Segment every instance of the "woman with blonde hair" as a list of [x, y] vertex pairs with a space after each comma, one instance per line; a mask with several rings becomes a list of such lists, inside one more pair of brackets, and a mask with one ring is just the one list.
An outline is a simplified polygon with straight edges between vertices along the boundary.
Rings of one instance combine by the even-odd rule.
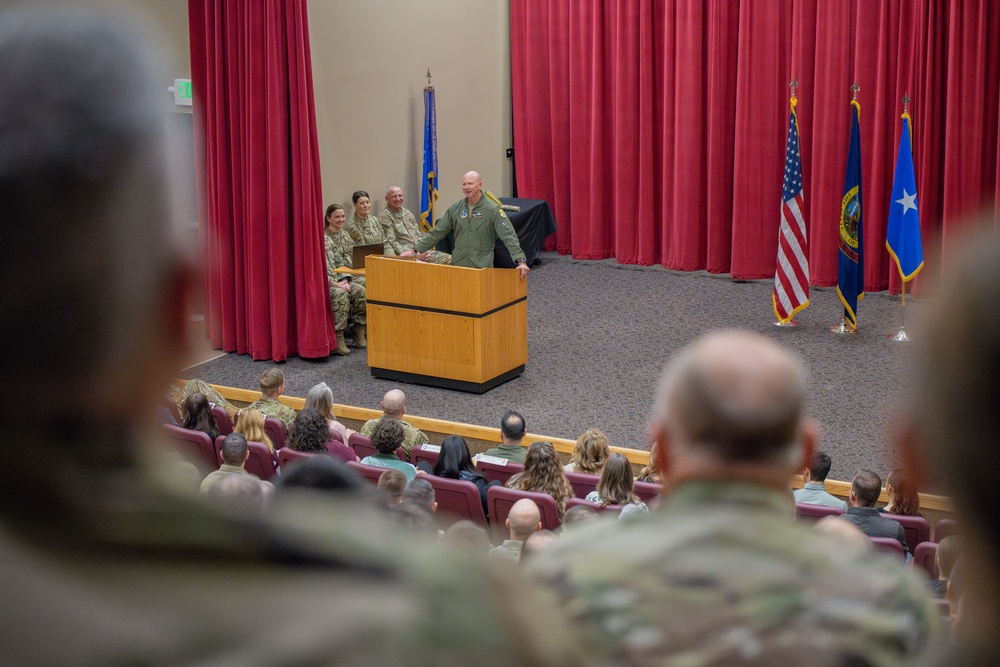
[[243, 435], [247, 441], [258, 442], [262, 443], [268, 446], [274, 452], [274, 445], [265, 430], [265, 419], [263, 415], [259, 410], [252, 408], [247, 408], [240, 412], [234, 431]]
[[639, 474], [635, 481], [661, 484], [661, 475], [658, 464], [659, 452], [659, 443], [654, 441], [649, 451], [649, 459], [647, 465], [640, 469]]
[[550, 494], [555, 499], [560, 517], [564, 514], [567, 500], [573, 496], [573, 489], [559, 463], [558, 456], [552, 443], [548, 442], [535, 442], [528, 448], [523, 471], [512, 476], [506, 484], [507, 488]]
[[623, 507], [627, 505], [635, 505], [641, 513], [649, 513], [648, 507], [635, 493], [631, 465], [624, 455], [616, 453], [610, 456], [602, 472], [595, 491], [590, 492], [585, 499], [589, 501], [598, 503], [603, 507], [609, 505], [618, 505]]
[[309, 389], [306, 395], [305, 409], [313, 409], [320, 413], [328, 422], [330, 434], [344, 443], [348, 442], [349, 435], [355, 432], [335, 419], [333, 408], [334, 403], [332, 391], [324, 381]]
[[611, 453], [607, 436], [600, 429], [592, 428], [586, 430], [577, 440], [570, 461], [563, 469], [568, 472], [599, 474]]

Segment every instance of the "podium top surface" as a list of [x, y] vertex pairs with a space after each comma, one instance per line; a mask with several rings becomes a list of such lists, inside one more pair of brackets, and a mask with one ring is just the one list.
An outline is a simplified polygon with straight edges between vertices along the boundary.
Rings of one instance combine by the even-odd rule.
[[473, 316], [485, 314], [527, 298], [527, 281], [522, 281], [517, 269], [477, 269], [408, 261], [373, 256], [368, 259], [366, 270], [367, 302], [375, 304], [438, 310]]

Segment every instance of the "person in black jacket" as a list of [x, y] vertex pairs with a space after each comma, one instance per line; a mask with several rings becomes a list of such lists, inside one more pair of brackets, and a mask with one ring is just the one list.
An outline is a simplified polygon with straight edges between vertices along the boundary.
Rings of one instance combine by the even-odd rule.
[[499, 482], [490, 482], [474, 465], [467, 444], [461, 436], [448, 436], [443, 441], [437, 462], [432, 469], [429, 464], [423, 463], [417, 466], [431, 472], [435, 476], [472, 482], [479, 490], [484, 511], [487, 512], [487, 491], [490, 485], [499, 485]]

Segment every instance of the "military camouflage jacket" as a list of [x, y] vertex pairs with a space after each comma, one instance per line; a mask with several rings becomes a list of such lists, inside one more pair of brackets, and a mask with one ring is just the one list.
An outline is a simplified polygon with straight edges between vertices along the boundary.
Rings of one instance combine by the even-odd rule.
[[269, 399], [261, 398], [251, 404], [248, 408], [253, 408], [258, 410], [267, 417], [275, 418], [281, 420], [285, 426], [286, 432], [288, 432], [297, 414], [295, 410], [281, 403], [276, 399]]
[[382, 225], [376, 217], [371, 215], [362, 220], [355, 213], [344, 227], [357, 245], [363, 245], [383, 242]]
[[820, 534], [809, 525], [794, 518], [790, 495], [751, 484], [688, 482], [674, 489], [659, 510], [625, 523], [596, 522], [568, 535], [551, 549], [538, 553], [530, 571], [559, 594], [572, 620], [593, 640], [593, 650], [607, 663], [634, 665], [668, 664], [687, 665], [909, 665], [941, 639], [941, 616], [923, 590], [923, 583], [894, 558]]
[[501, 238], [515, 263], [525, 261], [525, 254], [521, 249], [513, 227], [501, 208], [482, 194], [476, 205], [469, 205], [466, 199], [462, 199], [451, 206], [430, 232], [417, 242], [415, 248], [416, 252], [424, 252], [431, 249], [451, 231], [455, 232], [452, 265], [475, 268], [492, 268], [496, 240]]
[[412, 250], [416, 242], [424, 236], [414, 215], [404, 207], [399, 215], [394, 214], [391, 209], [387, 207], [379, 213], [378, 219], [382, 227], [385, 244], [385, 254], [393, 254], [398, 255], [407, 250]]
[[335, 269], [342, 266], [352, 267], [352, 254], [354, 243], [350, 236], [343, 228], [336, 232], [328, 228], [324, 234], [328, 277], [331, 283], [351, 278], [350, 274], [336, 273]]

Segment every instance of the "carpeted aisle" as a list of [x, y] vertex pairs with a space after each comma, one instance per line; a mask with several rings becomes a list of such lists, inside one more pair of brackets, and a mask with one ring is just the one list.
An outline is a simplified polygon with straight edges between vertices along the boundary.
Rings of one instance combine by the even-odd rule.
[[[812, 289], [812, 305], [797, 317], [801, 325], [793, 330], [773, 327], [770, 281], [734, 282], [726, 276], [672, 272], [655, 267], [620, 266], [612, 260], [582, 261], [544, 252], [542, 263], [529, 276], [529, 361], [524, 375], [481, 396], [414, 385], [404, 385], [411, 414], [497, 427], [501, 413], [512, 408], [524, 414], [530, 432], [574, 439], [584, 429], [595, 425], [604, 430], [615, 445], [646, 449], [645, 425], [660, 372], [671, 353], [704, 332], [720, 328], [745, 328], [778, 340], [803, 357], [810, 370], [811, 413], [822, 423], [822, 447], [833, 456], [832, 478], [849, 481], [858, 467], [869, 467], [884, 477], [896, 461], [889, 435], [893, 413], [899, 407], [910, 345], [890, 342], [886, 336], [898, 329], [901, 313], [899, 298], [883, 293], [870, 294], [859, 304], [859, 334], [841, 337], [825, 330], [840, 319], [842, 310], [834, 288]], [[302, 397], [315, 382], [327, 381], [337, 402], [374, 408], [392, 383], [369, 376], [365, 351], [352, 349], [352, 355], [316, 361], [294, 358], [281, 365], [286, 375], [286, 394]], [[253, 362], [249, 357], [230, 354], [183, 371], [181, 376], [198, 377], [215, 384], [256, 389], [258, 375], [273, 362]], [[907, 298], [907, 322], [914, 322], [922, 304]]]

